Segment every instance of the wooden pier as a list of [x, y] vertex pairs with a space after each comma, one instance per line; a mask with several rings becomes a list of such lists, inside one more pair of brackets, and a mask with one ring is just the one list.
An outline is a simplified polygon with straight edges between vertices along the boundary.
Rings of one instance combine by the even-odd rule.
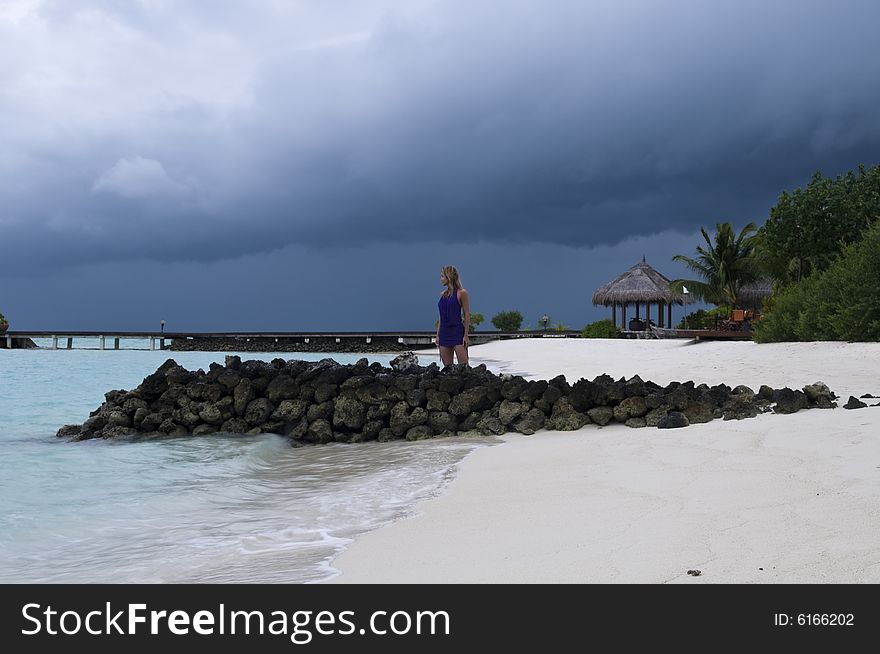
[[[37, 339], [51, 339], [51, 349], [82, 349], [121, 350], [120, 343], [126, 340], [146, 341], [150, 346], [143, 348], [123, 348], [129, 350], [169, 350], [175, 341], [224, 341], [231, 345], [238, 343], [244, 346], [256, 342], [267, 347], [269, 352], [275, 343], [314, 345], [319, 342], [325, 347], [341, 346], [350, 351], [359, 345], [375, 347], [379, 343], [392, 343], [398, 346], [412, 346], [416, 348], [431, 348], [435, 341], [435, 331], [394, 332], [390, 331], [356, 332], [132, 332], [94, 331], [31, 331], [19, 330], [0, 335], [0, 348], [13, 349], [16, 340]], [[579, 332], [572, 330], [563, 332], [534, 330], [510, 333], [477, 331], [470, 334], [470, 342], [475, 345], [499, 339], [549, 337], [560, 338], [580, 336]], [[98, 347], [83, 347], [82, 343], [87, 338], [92, 346], [97, 338]], [[185, 346], [178, 349], [190, 349]]]
[[0, 337], [0, 344], [7, 349], [13, 349], [15, 340], [52, 339], [51, 349], [95, 349], [89, 348], [74, 347], [75, 339], [98, 339], [99, 350], [120, 349], [121, 340], [145, 340], [149, 342], [149, 348], [138, 348], [151, 350], [160, 349], [166, 349], [166, 341], [176, 336], [168, 333], [132, 332], [108, 332], [72, 331], [8, 331]]

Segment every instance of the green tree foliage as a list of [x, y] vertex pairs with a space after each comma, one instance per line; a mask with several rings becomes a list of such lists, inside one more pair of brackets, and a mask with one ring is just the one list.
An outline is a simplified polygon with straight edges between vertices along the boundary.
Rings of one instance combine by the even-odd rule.
[[714, 304], [738, 307], [740, 290], [745, 286], [757, 280], [760, 275], [754, 252], [756, 226], [751, 222], [736, 235], [731, 223], [718, 223], [713, 243], [705, 229], [701, 227], [701, 232], [705, 242], [705, 247], [701, 245], [696, 248], [696, 258], [677, 254], [672, 260], [681, 262], [698, 275], [700, 279], [678, 279], [671, 282], [672, 288], [681, 293], [683, 286], [698, 299]]
[[767, 271], [779, 282], [787, 284], [828, 268], [845, 245], [858, 241], [865, 230], [880, 218], [880, 164], [867, 169], [860, 165], [857, 175], [852, 171], [835, 179], [827, 178], [816, 172], [807, 186], [790, 193], [784, 192], [770, 212], [769, 218], [758, 233], [760, 258]]
[[760, 342], [830, 340], [861, 341], [880, 341], [880, 286], [877, 282], [880, 277], [880, 222], [876, 222], [865, 233], [863, 240], [844, 246], [838, 258], [823, 272], [817, 272], [798, 283], [790, 285], [771, 299], [763, 317], [756, 325], [756, 339]]
[[492, 324], [499, 330], [503, 332], [515, 332], [519, 330], [523, 321], [523, 317], [521, 313], [517, 311], [505, 311], [497, 314], [491, 320]]
[[608, 319], [604, 319], [587, 325], [582, 330], [580, 335], [584, 338], [615, 338], [619, 336], [618, 329], [612, 320]]

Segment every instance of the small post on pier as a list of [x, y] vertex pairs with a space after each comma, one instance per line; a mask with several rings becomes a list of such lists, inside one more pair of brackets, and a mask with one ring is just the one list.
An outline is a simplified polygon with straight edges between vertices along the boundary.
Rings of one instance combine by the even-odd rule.
[[58, 336], [53, 334], [52, 339], [53, 342], [52, 349], [57, 350], [58, 348]]
[[164, 350], [166, 349], [165, 340], [166, 339], [162, 338], [160, 340], [160, 350]]
[[114, 340], [114, 348], [115, 350], [119, 350], [120, 348], [120, 339], [119, 337], [115, 337]]
[[13, 345], [12, 342], [12, 338], [11, 336], [7, 334], [6, 339], [6, 345], [7, 349], [12, 349]]
[[68, 337], [67, 340], [67, 349], [72, 349], [73, 337]]
[[150, 350], [153, 351], [155, 350], [155, 337], [150, 337]]
[[101, 350], [105, 350], [105, 337], [106, 336], [102, 335], [100, 337], [100, 348]]

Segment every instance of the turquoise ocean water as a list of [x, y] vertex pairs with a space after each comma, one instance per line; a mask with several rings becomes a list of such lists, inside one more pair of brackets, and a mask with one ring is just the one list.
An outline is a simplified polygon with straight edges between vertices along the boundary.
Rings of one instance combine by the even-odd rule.
[[[226, 354], [131, 350], [119, 351], [37, 349], [0, 352], [0, 582], [185, 582], [312, 582], [335, 575], [331, 561], [355, 536], [411, 513], [415, 502], [439, 494], [464, 456], [482, 442], [469, 439], [439, 439], [428, 441], [329, 445], [293, 448], [278, 436], [192, 437], [144, 442], [104, 441], [67, 442], [53, 435], [62, 424], [83, 422], [109, 389], [134, 388], [169, 357], [189, 369], [206, 368], [214, 361], [222, 363]], [[363, 356], [386, 365], [392, 356], [367, 354], [239, 353], [243, 359], [301, 358], [314, 361], [327, 357], [350, 364]], [[423, 366], [434, 359], [419, 357]]]

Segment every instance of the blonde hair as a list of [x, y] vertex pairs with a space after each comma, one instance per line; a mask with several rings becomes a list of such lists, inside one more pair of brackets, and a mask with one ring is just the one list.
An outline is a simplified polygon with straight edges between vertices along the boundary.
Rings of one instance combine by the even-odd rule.
[[453, 293], [463, 288], [460, 280], [459, 274], [455, 266], [447, 265], [442, 268], [441, 273], [447, 278], [447, 286], [450, 286]]

